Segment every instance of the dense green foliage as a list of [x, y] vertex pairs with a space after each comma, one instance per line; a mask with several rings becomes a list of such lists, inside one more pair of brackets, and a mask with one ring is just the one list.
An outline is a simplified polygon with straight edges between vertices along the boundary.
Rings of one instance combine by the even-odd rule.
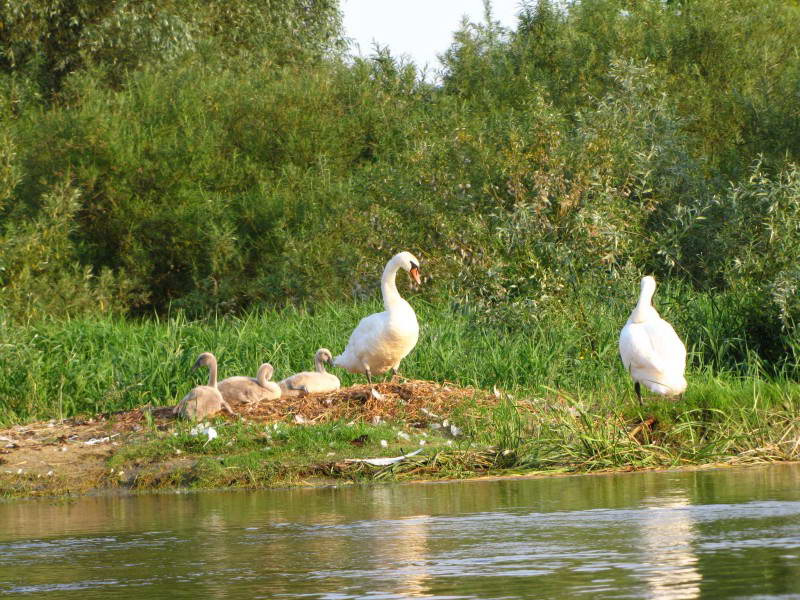
[[[492, 327], [542, 329], [559, 318], [590, 338], [596, 325], [586, 306], [618, 305], [647, 271], [673, 286], [682, 304], [707, 307], [679, 317], [692, 329], [679, 331], [704, 352], [705, 363], [731, 369], [758, 355], [775, 371], [795, 369], [800, 307], [800, 171], [800, 54], [800, 6], [784, 0], [596, 0], [566, 5], [543, 0], [523, 5], [517, 27], [507, 32], [494, 23], [464, 24], [447, 52], [440, 85], [421, 79], [415, 68], [382, 52], [367, 60], [344, 58], [337, 4], [321, 0], [207, 3], [38, 0], [0, 3], [0, 307], [9, 323], [98, 312], [139, 315], [178, 309], [195, 316], [374, 296], [381, 266], [395, 250], [410, 249], [423, 260], [425, 297]], [[615, 329], [625, 312], [615, 309]]]

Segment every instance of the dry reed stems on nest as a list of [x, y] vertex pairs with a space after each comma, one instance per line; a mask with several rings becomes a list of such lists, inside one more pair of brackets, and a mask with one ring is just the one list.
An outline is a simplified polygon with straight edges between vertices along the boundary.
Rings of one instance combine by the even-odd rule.
[[[453, 385], [417, 380], [379, 383], [374, 386], [383, 397], [379, 400], [370, 395], [370, 385], [356, 385], [325, 394], [316, 394], [303, 397], [289, 397], [252, 404], [236, 404], [232, 408], [248, 420], [270, 422], [289, 420], [318, 423], [339, 420], [373, 422], [379, 419], [384, 421], [403, 420], [410, 422], [426, 422], [436, 418], [448, 418], [457, 408], [462, 411], [471, 407], [489, 407], [499, 402], [490, 393], [472, 388], [461, 388]], [[172, 420], [171, 407], [157, 407], [152, 409], [142, 408], [103, 416], [98, 418], [113, 420], [117, 429], [130, 429], [144, 422], [148, 411], [156, 423], [163, 425]]]

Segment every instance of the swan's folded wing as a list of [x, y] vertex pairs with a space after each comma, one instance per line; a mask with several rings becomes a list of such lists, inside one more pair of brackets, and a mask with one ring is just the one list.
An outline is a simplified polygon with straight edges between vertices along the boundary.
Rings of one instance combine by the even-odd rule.
[[628, 324], [622, 330], [619, 341], [620, 355], [626, 370], [643, 369], [660, 372], [663, 365], [656, 351], [646, 328], [641, 324]]
[[[386, 312], [370, 314], [363, 318], [351, 334], [346, 347], [341, 356], [336, 358], [334, 364], [341, 365], [343, 359], [347, 363], [358, 363], [360, 357], [364, 352], [369, 352], [382, 331], [386, 320]], [[362, 368], [359, 363], [356, 368]]]
[[659, 361], [662, 365], [662, 371], [670, 373], [683, 373], [685, 369], [686, 359], [686, 348], [671, 325], [666, 321], [661, 318], [656, 321], [650, 322], [645, 325], [648, 336], [650, 339], [655, 353]]

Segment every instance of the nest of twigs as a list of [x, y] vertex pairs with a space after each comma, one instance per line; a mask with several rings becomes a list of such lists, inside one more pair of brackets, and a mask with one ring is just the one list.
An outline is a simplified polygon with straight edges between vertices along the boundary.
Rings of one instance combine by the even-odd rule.
[[[484, 391], [472, 388], [462, 388], [451, 384], [417, 380], [377, 383], [373, 386], [380, 395], [380, 399], [373, 396], [369, 385], [356, 385], [326, 394], [315, 394], [302, 397], [287, 397], [255, 404], [239, 404], [231, 406], [240, 416], [253, 421], [273, 422], [280, 421], [303, 422], [323, 422], [335, 420], [362, 421], [367, 422], [401, 420], [412, 422], [426, 422], [432, 419], [449, 417], [457, 408], [462, 409], [466, 406], [488, 406], [497, 402], [495, 397]], [[92, 420], [113, 421], [113, 429], [118, 431], [135, 429], [149, 419], [165, 428], [175, 417], [172, 412], [173, 407], [144, 407], [137, 409], [100, 416]]]
[[411, 380], [403, 382], [392, 382], [376, 383], [373, 387], [380, 394], [380, 398], [373, 397], [370, 385], [356, 385], [326, 394], [316, 394], [303, 397], [289, 397], [253, 405], [241, 405], [234, 408], [245, 418], [262, 421], [278, 421], [297, 416], [304, 421], [321, 422], [336, 420], [361, 420], [366, 421], [385, 420], [430, 421], [432, 415], [443, 417], [449, 416], [457, 406], [463, 407], [466, 402], [479, 405], [490, 403], [495, 399], [481, 390], [425, 381]]

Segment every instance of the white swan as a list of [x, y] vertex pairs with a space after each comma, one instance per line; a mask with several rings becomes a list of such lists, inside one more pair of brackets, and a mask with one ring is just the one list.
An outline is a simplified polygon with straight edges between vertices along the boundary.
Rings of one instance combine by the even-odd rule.
[[209, 381], [207, 386], [196, 386], [185, 395], [178, 405], [174, 407], [173, 412], [176, 416], [198, 420], [217, 413], [221, 410], [235, 416], [236, 414], [223, 398], [217, 386], [217, 362], [215, 356], [210, 353], [202, 353], [193, 365], [192, 371], [204, 365], [209, 367]]
[[414, 347], [418, 341], [419, 328], [415, 312], [409, 303], [400, 296], [395, 281], [397, 271], [401, 268], [407, 271], [414, 282], [420, 285], [419, 261], [410, 252], [400, 252], [390, 259], [385, 268], [381, 280], [381, 287], [385, 311], [367, 316], [361, 320], [351, 335], [343, 353], [334, 359], [333, 364], [354, 373], [364, 373], [372, 385], [372, 375], [384, 373], [390, 369], [396, 373], [402, 360]]
[[324, 363], [332, 361], [332, 354], [327, 348], [320, 348], [315, 355], [315, 372], [306, 371], [295, 374], [278, 382], [283, 396], [293, 397], [307, 394], [331, 392], [340, 388], [340, 382], [338, 377], [325, 371]]
[[248, 404], [257, 403], [263, 400], [274, 400], [281, 397], [281, 389], [277, 383], [270, 381], [274, 370], [271, 364], [263, 363], [258, 370], [256, 378], [244, 376], [234, 376], [221, 381], [217, 386], [224, 399], [228, 402], [235, 401]]
[[653, 392], [665, 396], [681, 395], [688, 385], [684, 376], [686, 360], [686, 349], [670, 324], [661, 318], [652, 305], [652, 299], [657, 284], [652, 276], [647, 276], [642, 279], [639, 301], [621, 332], [619, 340], [619, 350], [622, 361], [635, 383], [634, 388], [641, 403], [640, 383]]

